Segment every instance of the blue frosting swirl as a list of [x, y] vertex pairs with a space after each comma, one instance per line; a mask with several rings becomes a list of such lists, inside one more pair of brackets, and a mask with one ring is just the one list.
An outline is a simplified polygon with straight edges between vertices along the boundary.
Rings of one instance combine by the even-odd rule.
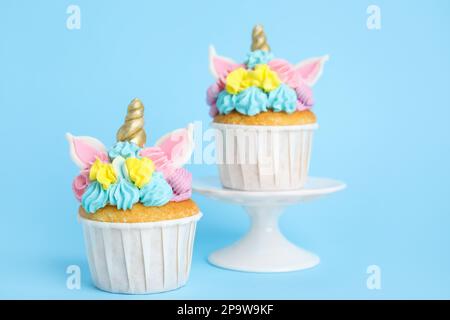
[[236, 95], [235, 109], [239, 112], [246, 115], [252, 116], [264, 111], [267, 111], [268, 103], [268, 99], [267, 94], [260, 89], [253, 86], [248, 88]]
[[131, 209], [133, 205], [139, 201], [140, 196], [139, 189], [130, 182], [124, 179], [120, 178], [118, 182], [114, 184], [112, 184], [108, 190], [109, 199], [109, 203], [116, 206], [120, 210], [124, 210]]
[[124, 179], [129, 180], [124, 158], [120, 156], [117, 156], [112, 162], [113, 167], [116, 174], [119, 179]]
[[171, 187], [166, 181], [161, 173], [155, 171], [149, 183], [140, 189], [140, 199], [141, 203], [145, 206], [161, 206], [165, 204], [170, 201], [173, 196], [173, 192]]
[[297, 95], [294, 89], [291, 88], [285, 84], [281, 84], [279, 87], [269, 93], [268, 103], [269, 103], [271, 109], [272, 109], [276, 112], [284, 111], [287, 113], [292, 113], [296, 110], [297, 102]]
[[91, 213], [95, 213], [97, 210], [106, 206], [108, 199], [108, 191], [103, 189], [100, 183], [96, 181], [90, 183], [83, 195], [81, 201], [82, 206], [87, 212]]
[[257, 50], [251, 52], [247, 54], [247, 57], [245, 62], [247, 66], [249, 69], [253, 69], [256, 65], [261, 64], [266, 64], [274, 58], [274, 55], [270, 52], [262, 50]]
[[120, 141], [115, 144], [109, 151], [109, 156], [112, 160], [113, 159], [119, 156], [120, 156], [124, 158], [134, 157], [135, 158], [139, 158], [139, 154], [138, 154], [141, 149], [140, 147], [135, 144], [131, 142], [125, 141]]
[[236, 96], [227, 92], [228, 91], [224, 90], [219, 93], [216, 103], [217, 108], [220, 114], [227, 114], [234, 110], [235, 106], [235, 100]]

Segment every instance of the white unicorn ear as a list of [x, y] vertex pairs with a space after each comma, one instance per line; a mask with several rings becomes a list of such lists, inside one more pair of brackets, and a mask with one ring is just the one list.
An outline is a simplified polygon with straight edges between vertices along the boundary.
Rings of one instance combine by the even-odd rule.
[[194, 126], [191, 122], [186, 128], [177, 129], [165, 135], [158, 140], [155, 145], [159, 147], [163, 151], [167, 157], [172, 163], [174, 167], [181, 167], [188, 162], [191, 156], [194, 149], [194, 140], [193, 136]]
[[228, 74], [230, 72], [239, 67], [241, 65], [228, 58], [217, 55], [216, 51], [213, 45], [209, 45], [209, 65], [210, 71], [214, 78], [219, 79], [224, 79]]
[[302, 78], [307, 85], [312, 86], [316, 83], [322, 74], [325, 62], [329, 60], [329, 55], [324, 55], [326, 56], [312, 58], [305, 60], [301, 62], [295, 66], [295, 70], [296, 76]]
[[67, 132], [66, 137], [69, 143], [70, 149], [70, 154], [72, 159], [75, 163], [80, 169], [84, 169], [90, 166], [94, 162], [98, 159], [103, 161], [107, 161], [108, 159], [107, 151], [104, 145], [98, 140], [92, 137], [84, 136], [74, 136]]

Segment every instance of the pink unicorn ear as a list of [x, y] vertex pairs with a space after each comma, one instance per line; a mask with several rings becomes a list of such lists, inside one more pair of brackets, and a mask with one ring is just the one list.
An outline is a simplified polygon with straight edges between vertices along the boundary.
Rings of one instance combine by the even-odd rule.
[[303, 79], [307, 85], [312, 86], [315, 84], [322, 74], [325, 62], [329, 60], [329, 56], [327, 55], [321, 57], [311, 58], [301, 62], [295, 66], [295, 71], [297, 76]]
[[94, 138], [86, 136], [74, 136], [67, 132], [66, 137], [70, 146], [70, 150], [71, 158], [80, 169], [85, 169], [91, 166], [95, 162], [97, 158], [103, 161], [108, 161], [107, 151], [104, 145], [98, 140]]
[[193, 133], [194, 126], [191, 122], [187, 128], [183, 128], [175, 130], [165, 135], [158, 140], [155, 145], [159, 147], [166, 155], [167, 157], [172, 163], [174, 167], [181, 167], [187, 162], [188, 162], [192, 154], [194, 148], [194, 144]]
[[225, 79], [228, 74], [242, 65], [237, 63], [232, 60], [228, 58], [217, 55], [215, 48], [211, 45], [209, 48], [209, 66], [211, 74], [217, 79]]

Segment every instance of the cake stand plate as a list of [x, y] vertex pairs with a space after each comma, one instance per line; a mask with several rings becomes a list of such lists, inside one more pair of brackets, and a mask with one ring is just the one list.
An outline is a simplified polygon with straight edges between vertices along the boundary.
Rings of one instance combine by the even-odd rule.
[[209, 262], [217, 266], [228, 269], [251, 272], [285, 272], [306, 269], [316, 266], [320, 260], [318, 256], [294, 245], [284, 237], [279, 228], [278, 223], [279, 218], [286, 206], [315, 199], [344, 189], [346, 185], [339, 181], [323, 178], [309, 178], [303, 189], [284, 191], [244, 191], [228, 189], [221, 186], [218, 177], [204, 177], [194, 181], [193, 190], [203, 195], [213, 199], [229, 203], [241, 205], [249, 215], [251, 219], [251, 227], [247, 234], [240, 240], [228, 247], [219, 250], [209, 255]]

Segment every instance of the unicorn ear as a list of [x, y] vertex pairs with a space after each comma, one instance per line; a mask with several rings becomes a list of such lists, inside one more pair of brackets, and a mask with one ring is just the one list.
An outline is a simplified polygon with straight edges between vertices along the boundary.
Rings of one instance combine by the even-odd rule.
[[155, 145], [159, 147], [166, 155], [169, 161], [171, 161], [174, 167], [182, 167], [190, 158], [194, 149], [194, 145], [193, 132], [194, 126], [191, 122], [187, 128], [183, 128], [175, 130], [165, 135], [158, 140]]
[[215, 48], [211, 45], [209, 48], [209, 66], [211, 74], [217, 79], [223, 79], [232, 71], [236, 69], [241, 66], [241, 65], [228, 58], [217, 55]]
[[329, 60], [329, 56], [327, 55], [321, 57], [311, 58], [301, 62], [295, 66], [295, 71], [297, 76], [304, 80], [307, 85], [312, 86], [315, 84], [322, 74], [325, 62]]
[[107, 161], [108, 159], [107, 151], [104, 145], [98, 140], [94, 138], [86, 136], [74, 136], [67, 132], [66, 137], [69, 143], [70, 149], [71, 158], [80, 169], [85, 169], [89, 167], [94, 162], [98, 159], [103, 161]]

